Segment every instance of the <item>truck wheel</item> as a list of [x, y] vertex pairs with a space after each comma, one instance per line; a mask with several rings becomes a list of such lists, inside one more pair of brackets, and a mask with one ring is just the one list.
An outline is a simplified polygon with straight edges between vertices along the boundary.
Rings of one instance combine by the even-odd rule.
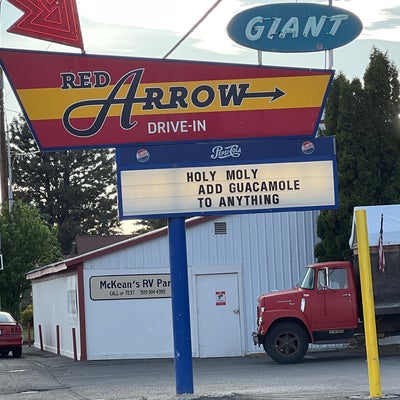
[[274, 361], [284, 364], [295, 363], [304, 357], [308, 349], [308, 338], [306, 333], [302, 327], [295, 323], [287, 322], [282, 322], [271, 328], [267, 335], [263, 345], [266, 352]]
[[14, 349], [13, 347], [12, 353], [14, 358], [21, 358], [22, 352], [22, 347], [15, 347]]

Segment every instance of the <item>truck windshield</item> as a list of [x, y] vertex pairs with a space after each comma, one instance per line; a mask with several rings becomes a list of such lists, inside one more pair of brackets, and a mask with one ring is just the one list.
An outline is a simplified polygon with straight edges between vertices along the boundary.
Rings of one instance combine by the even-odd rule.
[[304, 276], [303, 279], [299, 282], [298, 287], [305, 289], [313, 289], [315, 272], [314, 268], [306, 268], [306, 271]]

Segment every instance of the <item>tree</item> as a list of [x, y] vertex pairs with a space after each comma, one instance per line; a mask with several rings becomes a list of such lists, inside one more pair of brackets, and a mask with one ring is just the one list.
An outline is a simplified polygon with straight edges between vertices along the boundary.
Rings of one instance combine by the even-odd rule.
[[359, 79], [348, 81], [342, 73], [334, 79], [326, 107], [326, 130], [323, 135], [336, 136], [337, 149], [339, 196], [339, 209], [321, 212], [318, 221], [318, 235], [321, 239], [315, 250], [315, 256], [321, 261], [337, 259], [348, 259], [350, 255], [349, 241], [354, 207], [384, 204], [400, 203], [400, 130], [399, 120], [400, 106], [398, 73], [394, 64], [388, 59], [388, 55], [374, 48], [370, 56], [370, 62], [364, 75], [364, 88]]
[[57, 226], [59, 231], [58, 238], [61, 245], [63, 254], [69, 254], [73, 249], [73, 243], [76, 236], [84, 234], [108, 234], [115, 233], [120, 224], [117, 217], [116, 180], [114, 157], [114, 151], [107, 149], [85, 150], [73, 150], [53, 152], [40, 152], [25, 121], [21, 118], [13, 120], [10, 127], [11, 139], [13, 180], [14, 184], [13, 189], [14, 197], [37, 207], [41, 213], [51, 225]]
[[62, 258], [60, 247], [57, 240], [57, 229], [49, 226], [40, 216], [39, 211], [18, 201], [13, 204], [11, 211], [6, 207], [3, 207], [0, 217], [1, 251], [2, 251], [4, 268], [0, 273], [0, 292], [1, 308], [9, 311], [15, 316], [19, 315], [19, 307], [21, 299], [25, 293], [30, 287], [30, 281], [27, 280], [25, 274], [36, 267], [46, 265], [53, 262], [58, 261]]
[[387, 54], [383, 54], [378, 49], [373, 49], [370, 59], [370, 63], [364, 75], [368, 124], [370, 131], [371, 139], [370, 143], [373, 151], [374, 160], [375, 164], [373, 166], [376, 170], [376, 183], [374, 195], [375, 204], [389, 204], [398, 203], [400, 199], [399, 186], [400, 181], [399, 170], [399, 140], [400, 126], [399, 121], [400, 105], [398, 71], [393, 63], [389, 61]]
[[167, 225], [167, 219], [165, 218], [153, 218], [155, 219], [143, 220], [139, 220], [136, 224], [137, 228], [134, 233], [136, 234], [134, 235], [139, 235], [158, 229], [163, 227]]

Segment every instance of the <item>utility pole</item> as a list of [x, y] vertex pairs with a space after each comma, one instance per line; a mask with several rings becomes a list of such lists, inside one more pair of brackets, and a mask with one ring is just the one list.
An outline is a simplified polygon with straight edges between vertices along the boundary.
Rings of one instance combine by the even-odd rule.
[[[4, 102], [3, 95], [4, 89], [3, 72], [0, 67], [0, 181], [1, 201], [1, 205], [5, 204], [7, 200], [8, 196], [8, 182], [7, 165], [6, 138], [5, 134], [4, 111]], [[1, 271], [3, 268], [3, 259], [1, 245], [1, 234], [0, 237], [0, 259], [1, 265], [0, 264]], [[1, 309], [1, 295], [0, 297], [0, 311]]]
[[3, 205], [7, 202], [8, 196], [8, 175], [7, 171], [8, 167], [7, 156], [6, 135], [5, 128], [4, 100], [4, 89], [3, 72], [0, 67], [0, 181], [1, 201], [1, 205]]

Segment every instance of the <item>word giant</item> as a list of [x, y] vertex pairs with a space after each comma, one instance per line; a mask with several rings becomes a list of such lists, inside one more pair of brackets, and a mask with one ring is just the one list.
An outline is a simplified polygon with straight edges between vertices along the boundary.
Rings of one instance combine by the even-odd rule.
[[342, 46], [355, 39], [361, 33], [362, 24], [359, 18], [347, 10], [327, 5], [303, 3], [282, 3], [284, 4], [266, 5], [248, 9], [233, 17], [228, 26], [228, 34], [233, 40], [242, 45], [264, 51], [279, 52], [306, 52], [321, 51]]

